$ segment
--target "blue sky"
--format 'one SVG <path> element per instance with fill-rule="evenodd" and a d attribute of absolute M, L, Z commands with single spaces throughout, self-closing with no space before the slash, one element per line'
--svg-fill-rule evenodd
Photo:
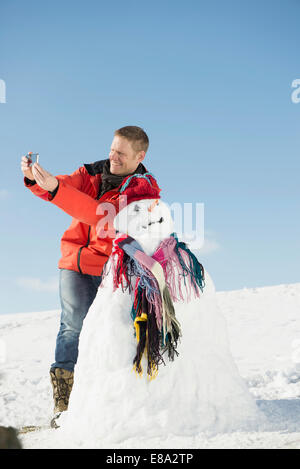
<path fill-rule="evenodd" d="M 0 78 L 6 83 L 6 103 L 0 104 L 1 209 L 1 291 L 0 314 L 59 308 L 57 263 L 60 257 L 60 238 L 72 219 L 55 206 L 33 196 L 23 185 L 19 159 L 30 150 L 39 152 L 41 165 L 53 174 L 68 174 L 83 164 L 107 158 L 114 130 L 125 125 L 138 125 L 144 128 L 151 141 L 144 165 L 159 178 L 163 199 L 169 203 L 200 202 L 205 205 L 205 232 L 208 248 L 200 259 L 214 280 L 217 290 L 225 290 L 300 282 L 299 267 L 299 191 L 300 105 L 292 102 L 292 81 L 300 77 L 299 45 L 300 41 L 300 4 L 297 0 L 207 1 L 113 1 L 55 1 L 50 2 L 2 0 L 0 6 Z"/>

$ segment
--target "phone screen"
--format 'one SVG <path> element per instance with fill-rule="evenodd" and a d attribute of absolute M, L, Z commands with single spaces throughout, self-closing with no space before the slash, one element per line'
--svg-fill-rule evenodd
<path fill-rule="evenodd" d="M 37 163 L 39 163 L 39 154 L 37 153 L 30 153 L 32 152 L 28 153 L 28 158 L 31 160 L 32 164 L 36 162 Z"/>

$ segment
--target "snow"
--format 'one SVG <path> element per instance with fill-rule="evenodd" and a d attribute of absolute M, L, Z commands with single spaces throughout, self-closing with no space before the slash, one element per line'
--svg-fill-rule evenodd
<path fill-rule="evenodd" d="M 217 292 L 216 296 L 223 315 L 226 319 L 230 345 L 235 362 L 250 391 L 266 414 L 270 422 L 270 428 L 253 431 L 245 431 L 221 433 L 212 436 L 201 434 L 183 437 L 149 438 L 129 439 L 121 443 L 112 445 L 106 444 L 107 448 L 245 448 L 300 448 L 300 359 L 299 354 L 300 306 L 300 283 L 294 284 L 221 292 Z M 56 335 L 58 331 L 60 310 L 0 316 L 0 340 L 6 349 L 6 357 L 0 355 L 1 370 L 0 381 L 0 424 L 6 426 L 47 425 L 52 414 L 52 394 L 48 371 L 53 360 Z M 21 437 L 24 448 L 67 448 L 78 447 L 69 439 L 61 439 L 60 430 L 43 430 L 39 432 L 24 435 Z M 81 447 L 89 447 L 89 441 Z"/>
<path fill-rule="evenodd" d="M 146 376 L 136 377 L 132 370 L 132 361 L 137 347 L 130 315 L 132 297 L 129 292 L 113 291 L 111 270 L 98 292 L 85 320 L 80 338 L 79 355 L 68 412 L 63 413 L 59 420 L 61 428 L 57 430 L 44 429 L 21 436 L 24 448 L 273 448 L 300 448 L 300 283 L 216 293 L 212 279 L 205 270 L 206 284 L 202 297 L 174 304 L 177 316 L 182 328 L 182 338 L 178 348 L 179 356 L 159 368 L 158 378 L 149 382 Z M 0 425 L 18 427 L 32 425 L 47 426 L 52 416 L 53 406 L 49 369 L 54 357 L 55 341 L 59 326 L 60 311 L 39 312 L 0 316 Z M 156 246 L 172 232 L 172 221 L 167 207 L 161 200 L 149 214 L 149 200 L 128 205 L 115 220 L 119 230 L 128 233 L 139 241 L 148 255 L 152 255 Z"/>

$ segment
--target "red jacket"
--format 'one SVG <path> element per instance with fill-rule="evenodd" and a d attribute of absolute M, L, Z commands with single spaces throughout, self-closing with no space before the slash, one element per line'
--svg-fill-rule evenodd
<path fill-rule="evenodd" d="M 102 239 L 97 236 L 96 225 L 103 216 L 95 213 L 100 202 L 117 202 L 120 193 L 115 189 L 107 192 L 99 199 L 102 178 L 101 177 L 105 160 L 101 160 L 91 164 L 85 164 L 70 175 L 60 175 L 56 177 L 59 182 L 58 189 L 53 198 L 50 192 L 41 188 L 36 183 L 32 185 L 25 177 L 24 183 L 31 191 L 34 194 L 46 201 L 49 201 L 73 217 L 70 227 L 64 233 L 61 240 L 61 250 L 62 256 L 59 261 L 58 267 L 76 271 L 84 274 L 97 275 L 101 275 L 103 267 L 111 253 L 112 247 L 112 237 L 106 237 Z M 147 172 L 146 168 L 142 165 L 142 171 Z"/>

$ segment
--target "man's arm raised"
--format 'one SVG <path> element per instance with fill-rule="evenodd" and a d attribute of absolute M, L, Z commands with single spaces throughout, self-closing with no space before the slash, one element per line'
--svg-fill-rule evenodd
<path fill-rule="evenodd" d="M 31 178 L 28 182 L 29 186 L 33 182 L 33 178 L 36 183 L 32 187 L 36 186 L 35 193 L 46 201 L 49 201 L 60 208 L 69 215 L 86 224 L 95 226 L 99 237 L 104 237 L 108 236 L 113 238 L 115 234 L 113 226 L 113 221 L 116 214 L 116 208 L 117 200 L 101 203 L 80 190 L 81 185 L 79 183 L 77 187 L 69 184 L 70 181 L 69 176 L 59 176 L 55 177 L 48 172 L 37 163 L 34 163 L 31 168 Z M 71 181 L 74 182 L 74 176 Z"/>
<path fill-rule="evenodd" d="M 24 177 L 24 183 L 25 187 L 29 188 L 32 193 L 46 201 L 50 200 L 49 199 L 49 193 L 47 188 L 40 185 L 37 182 L 35 178 L 37 173 L 33 174 L 35 164 L 31 165 L 27 156 L 23 156 L 21 160 L 21 167 Z M 82 188 L 83 180 L 83 173 L 84 169 L 85 168 L 81 167 L 69 175 L 62 175 L 56 176 L 57 181 L 63 180 L 72 186 L 80 190 Z M 36 166 L 38 167 L 49 175 L 54 177 L 48 173 L 39 165 Z"/>
<path fill-rule="evenodd" d="M 62 179 L 59 183 L 58 190 L 53 198 L 48 192 L 48 200 L 52 203 L 60 208 L 65 212 L 80 221 L 89 225 L 97 225 L 104 217 L 107 213 L 107 222 L 113 220 L 116 213 L 115 204 L 109 202 L 99 203 L 99 201 L 69 185 Z"/>

